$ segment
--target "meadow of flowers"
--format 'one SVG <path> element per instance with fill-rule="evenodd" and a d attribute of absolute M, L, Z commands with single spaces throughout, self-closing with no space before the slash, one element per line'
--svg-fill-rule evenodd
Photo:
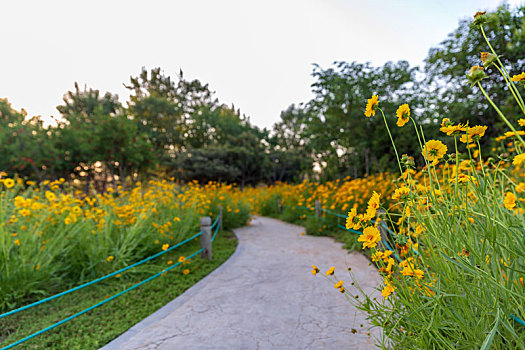
<path fill-rule="evenodd" d="M 112 189 L 103 194 L 95 193 L 87 195 L 81 191 L 77 191 L 62 179 L 52 182 L 46 181 L 40 184 L 2 176 L 0 186 L 0 310 L 11 309 L 27 302 L 106 274 L 129 265 L 143 258 L 163 250 L 195 234 L 200 230 L 199 219 L 203 216 L 217 217 L 219 205 L 223 207 L 224 229 L 245 225 L 250 216 L 250 204 L 244 200 L 239 190 L 231 185 L 223 185 L 211 182 L 205 186 L 192 183 L 181 186 L 169 181 L 151 181 L 128 190 L 120 188 Z"/>
<path fill-rule="evenodd" d="M 341 279 L 346 272 L 327 268 L 325 275 L 334 283 L 334 287 L 368 315 L 372 324 L 383 329 L 383 337 L 377 341 L 383 347 L 406 349 L 470 349 L 474 348 L 517 349 L 525 348 L 525 294 L 524 290 L 525 264 L 524 176 L 525 144 L 521 137 L 525 132 L 516 129 L 514 125 L 525 126 L 525 119 L 509 120 L 492 101 L 483 87 L 483 79 L 487 78 L 485 68 L 492 65 L 504 76 L 509 92 L 525 116 L 525 107 L 520 91 L 525 81 L 525 71 L 511 76 L 500 62 L 495 51 L 481 53 L 482 66 L 473 66 L 466 76 L 472 85 L 477 87 L 511 130 L 495 140 L 505 147 L 506 154 L 497 158 L 483 157 L 479 142 L 488 126 L 482 125 L 455 124 L 450 118 L 444 118 L 440 129 L 445 137 L 453 138 L 455 148 L 451 150 L 440 140 L 425 140 L 420 128 L 414 123 L 425 164 L 419 171 L 415 170 L 413 157 L 405 155 L 398 159 L 401 172 L 394 191 L 381 191 L 378 187 L 370 197 L 366 209 L 349 211 L 345 227 L 364 231 L 359 239 L 384 279 L 378 290 L 382 292 L 379 298 L 371 295 L 364 298 L 352 295 L 345 287 L 348 283 Z M 377 225 L 371 222 L 380 207 L 386 211 L 391 250 L 386 248 Z M 398 127 L 411 127 L 410 109 L 406 104 L 397 109 Z M 374 117 L 377 111 L 384 117 L 378 96 L 374 95 L 366 104 L 365 117 Z M 473 24 L 483 32 L 484 13 L 477 13 Z M 314 264 L 312 273 L 317 274 L 321 270 Z"/>

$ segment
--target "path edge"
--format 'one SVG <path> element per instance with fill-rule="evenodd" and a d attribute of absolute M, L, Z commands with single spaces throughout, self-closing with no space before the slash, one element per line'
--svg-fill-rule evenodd
<path fill-rule="evenodd" d="M 236 237 L 238 242 L 236 249 L 232 255 L 222 264 L 202 279 L 188 289 L 183 293 L 147 317 L 137 323 L 120 335 L 98 350 L 121 350 L 123 345 L 145 328 L 163 319 L 190 300 L 194 296 L 202 290 L 209 282 L 214 275 L 220 273 L 221 270 L 236 260 L 245 248 L 236 232 L 237 229 L 233 229 L 232 231 Z"/>

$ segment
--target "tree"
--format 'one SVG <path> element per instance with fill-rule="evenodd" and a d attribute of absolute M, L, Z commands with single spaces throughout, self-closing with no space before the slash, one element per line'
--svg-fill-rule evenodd
<path fill-rule="evenodd" d="M 137 123 L 140 131 L 144 131 L 155 148 L 159 152 L 160 159 L 169 162 L 169 158 L 173 158 L 178 151 L 184 146 L 188 123 L 196 112 L 205 108 L 212 109 L 216 102 L 212 97 L 212 93 L 206 85 L 201 84 L 198 80 L 188 81 L 184 80 L 182 70 L 176 82 L 172 81 L 170 77 L 163 74 L 160 68 L 155 68 L 148 72 L 144 67 L 139 76 L 130 78 L 130 85 L 125 85 L 132 93 L 128 105 L 127 112 Z"/>
<path fill-rule="evenodd" d="M 61 155 L 55 162 L 55 166 L 60 170 L 64 177 L 72 177 L 83 180 L 87 189 L 94 180 L 100 190 L 104 190 L 110 179 L 115 187 L 117 178 L 124 182 L 129 175 L 133 181 L 136 174 L 143 172 L 148 168 L 153 166 L 152 159 L 152 148 L 147 138 L 138 132 L 137 124 L 126 116 L 117 96 L 107 93 L 101 96 L 99 91 L 85 88 L 82 92 L 75 83 L 75 92 L 69 91 L 64 96 L 64 105 L 56 107 L 62 114 L 63 119 L 54 130 L 53 134 L 56 148 L 62 150 Z"/>
<path fill-rule="evenodd" d="M 385 112 L 389 126 L 400 152 L 412 154 L 419 153 L 417 139 L 413 132 L 408 130 L 410 126 L 399 129 L 396 125 L 395 112 L 400 104 L 407 103 L 412 107 L 412 117 L 419 121 L 425 118 L 416 111 L 422 102 L 416 93 L 418 86 L 415 75 L 418 69 L 409 65 L 405 60 L 396 63 L 388 62 L 382 67 L 373 67 L 369 64 L 335 62 L 333 68 L 323 69 L 316 65 L 312 74 L 316 80 L 312 87 L 315 97 L 308 105 L 313 116 L 308 123 L 306 134 L 310 136 L 314 159 L 322 168 L 322 179 L 342 178 L 349 175 L 359 176 L 373 172 L 397 169 L 396 160 L 382 116 L 378 110 L 375 117 L 367 118 L 363 115 L 367 99 L 378 93 L 381 102 L 380 106 Z"/>
<path fill-rule="evenodd" d="M 425 61 L 426 83 L 433 84 L 429 96 L 429 105 L 433 105 L 432 113 L 435 119 L 447 117 L 456 122 L 466 123 L 468 120 L 472 126 L 478 124 L 490 126 L 487 130 L 485 140 L 492 136 L 498 135 L 507 129 L 498 117 L 494 109 L 487 103 L 477 87 L 471 88 L 464 75 L 472 65 L 481 65 L 480 52 L 490 50 L 478 27 L 471 27 L 472 18 L 461 20 L 458 28 L 437 46 L 431 49 Z M 488 21 L 484 26 L 485 32 L 492 45 L 510 74 L 517 74 L 523 71 L 525 46 L 525 5 L 512 12 L 508 4 L 502 4 L 496 11 L 487 14 Z M 484 79 L 482 83 L 492 99 L 508 116 L 512 116 L 517 119 L 523 116 L 515 104 L 511 101 L 512 97 L 502 77 L 494 67 L 489 67 L 486 71 L 490 79 Z"/>
<path fill-rule="evenodd" d="M 281 120 L 273 125 L 272 132 L 268 139 L 270 150 L 270 159 L 272 163 L 272 182 L 279 181 L 293 182 L 301 179 L 310 174 L 313 166 L 312 151 L 307 132 L 307 128 L 312 116 L 309 110 L 303 105 L 296 106 L 292 104 L 284 111 L 282 111 L 280 116 Z"/>

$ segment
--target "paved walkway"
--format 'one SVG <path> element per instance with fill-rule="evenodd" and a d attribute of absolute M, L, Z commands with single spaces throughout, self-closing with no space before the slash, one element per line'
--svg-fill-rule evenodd
<path fill-rule="evenodd" d="M 311 265 L 316 264 L 324 272 L 330 266 L 335 266 L 340 278 L 350 281 L 345 268 L 350 265 L 362 287 L 369 292 L 379 283 L 379 277 L 366 258 L 359 254 L 349 254 L 331 238 L 302 236 L 303 228 L 268 218 L 256 218 L 251 226 L 234 230 L 240 241 L 237 250 L 227 262 L 173 301 L 104 347 L 103 350 L 138 349 L 288 349 L 373 349 L 373 339 L 366 335 L 367 329 L 364 315 L 356 311 L 324 276 L 311 276 Z M 355 335 L 350 332 L 353 327 L 358 331 Z"/>

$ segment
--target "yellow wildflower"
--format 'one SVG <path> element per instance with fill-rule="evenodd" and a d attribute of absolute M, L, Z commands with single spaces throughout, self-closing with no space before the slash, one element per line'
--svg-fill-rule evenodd
<path fill-rule="evenodd" d="M 360 221 L 361 223 L 360 217 L 357 213 L 355 208 L 352 208 L 350 212 L 348 212 L 348 216 L 346 219 L 346 230 L 350 229 L 357 230 L 360 228 Z"/>
<path fill-rule="evenodd" d="M 512 210 L 516 205 L 517 198 L 515 194 L 511 192 L 507 192 L 505 195 L 504 200 L 504 205 L 508 210 Z"/>
<path fill-rule="evenodd" d="M 447 123 L 444 126 L 442 122 L 442 126 L 440 127 L 440 131 L 447 134 L 449 136 L 453 134 L 458 134 L 467 130 L 468 123 L 464 124 L 460 124 L 454 125 Z"/>
<path fill-rule="evenodd" d="M 334 288 L 337 289 L 341 288 L 343 285 L 343 281 L 342 280 L 338 281 L 338 282 L 334 284 Z"/>
<path fill-rule="evenodd" d="M 9 178 L 8 178 L 4 180 L 3 179 L 3 183 L 6 188 L 11 188 L 15 185 L 15 181 L 13 179 Z"/>
<path fill-rule="evenodd" d="M 169 244 L 165 244 L 162 246 L 162 250 L 166 251 L 169 247 Z"/>
<path fill-rule="evenodd" d="M 385 285 L 381 293 L 384 298 L 386 299 L 393 293 L 395 288 L 392 285 L 389 281 L 385 279 L 384 285 L 385 283 Z"/>
<path fill-rule="evenodd" d="M 381 239 L 380 233 L 378 229 L 372 226 L 369 226 L 364 229 L 362 234 L 359 236 L 358 240 L 359 242 L 363 242 L 363 249 L 367 248 L 372 248 L 377 246 L 377 241 L 378 243 Z"/>
<path fill-rule="evenodd" d="M 401 127 L 408 123 L 410 116 L 410 109 L 408 105 L 409 104 L 403 104 L 397 109 L 396 114 L 398 118 L 397 122 L 397 126 Z"/>
<path fill-rule="evenodd" d="M 465 143 L 469 143 L 478 141 L 482 136 L 484 136 L 487 126 L 482 126 L 478 125 L 467 129 L 467 134 L 462 135 L 460 139 L 461 142 Z"/>
<path fill-rule="evenodd" d="M 108 256 L 106 260 L 108 261 L 106 262 L 110 262 L 114 260 L 114 256 Z"/>
<path fill-rule="evenodd" d="M 516 155 L 513 160 L 512 164 L 514 165 L 521 166 L 525 161 L 525 153 L 517 155 Z"/>
<path fill-rule="evenodd" d="M 373 193 L 368 203 L 368 205 L 366 213 L 367 218 L 369 219 L 373 218 L 376 214 L 377 209 L 379 208 L 380 202 L 380 194 L 379 194 L 375 191 L 373 191 Z"/>
<path fill-rule="evenodd" d="M 188 275 L 190 272 L 190 270 L 188 269 L 184 269 L 183 272 L 184 275 Z"/>
<path fill-rule="evenodd" d="M 396 189 L 393 195 L 392 196 L 392 200 L 403 200 L 403 201 L 407 199 L 410 193 L 410 189 L 408 187 L 404 186 L 401 187 Z"/>
<path fill-rule="evenodd" d="M 320 270 L 319 269 L 316 265 L 312 265 L 312 275 L 316 275 Z"/>
<path fill-rule="evenodd" d="M 378 250 L 372 254 L 371 257 L 372 261 L 375 262 L 380 261 L 383 257 L 384 253 L 382 251 Z"/>
<path fill-rule="evenodd" d="M 519 82 L 523 80 L 525 80 L 525 72 L 520 73 L 522 74 L 515 75 L 510 79 L 514 82 Z"/>
<path fill-rule="evenodd" d="M 20 246 L 20 240 L 18 239 L 16 239 L 13 243 L 18 246 Z"/>
<path fill-rule="evenodd" d="M 430 162 L 438 161 L 444 156 L 448 149 L 446 145 L 444 145 L 441 141 L 437 140 L 429 140 L 424 146 L 423 148 L 422 155 Z"/>
<path fill-rule="evenodd" d="M 523 127 L 525 126 L 525 119 L 521 118 L 523 119 L 519 119 L 518 122 L 518 124 Z"/>
<path fill-rule="evenodd" d="M 333 266 L 329 268 L 326 273 L 326 276 L 333 275 L 335 270 L 335 266 L 334 268 Z"/>
<path fill-rule="evenodd" d="M 368 99 L 366 106 L 365 112 L 365 116 L 368 117 L 375 116 L 375 114 L 378 104 L 379 104 L 378 95 L 373 95 L 372 98 Z"/>
<path fill-rule="evenodd" d="M 187 259 L 183 256 L 181 256 L 178 258 L 178 262 L 182 262 L 181 263 L 185 261 Z"/>

